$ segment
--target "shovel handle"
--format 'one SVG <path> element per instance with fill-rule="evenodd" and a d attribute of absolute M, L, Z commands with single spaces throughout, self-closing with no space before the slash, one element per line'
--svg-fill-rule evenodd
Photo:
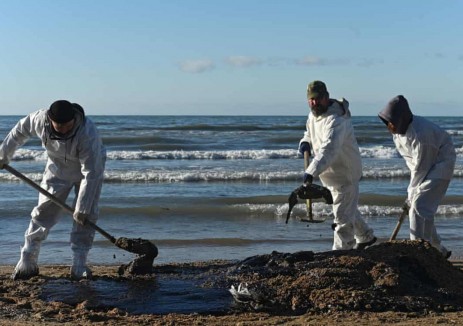
<path fill-rule="evenodd" d="M 394 229 L 389 240 L 391 241 L 396 239 L 396 237 L 405 218 L 408 215 L 409 211 L 408 207 L 405 204 L 402 209 L 402 212 Z"/>
<path fill-rule="evenodd" d="M 45 196 L 58 206 L 72 214 L 74 213 L 74 209 L 41 187 L 33 181 L 9 165 L 4 163 L 3 168 L 28 184 Z M 90 220 L 86 220 L 84 225 L 88 225 L 93 228 L 113 243 L 115 243 L 116 239 L 108 233 L 102 229 Z"/>
<path fill-rule="evenodd" d="M 306 203 L 308 216 L 310 220 L 313 220 L 312 199 L 307 199 Z M 306 151 L 304 153 L 304 171 L 308 168 L 310 160 L 310 152 Z"/>

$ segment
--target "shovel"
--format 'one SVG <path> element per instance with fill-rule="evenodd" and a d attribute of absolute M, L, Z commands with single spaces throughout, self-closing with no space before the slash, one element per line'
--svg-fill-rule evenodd
<path fill-rule="evenodd" d="M 326 220 L 315 220 L 313 217 L 313 202 L 311 198 L 310 198 L 306 200 L 306 205 L 307 215 L 308 219 L 305 219 L 301 218 L 300 220 L 301 222 L 312 223 L 322 223 Z M 310 152 L 305 150 L 304 155 L 304 171 L 307 169 L 310 163 Z"/>
<path fill-rule="evenodd" d="M 291 216 L 291 212 L 294 206 L 296 206 L 298 198 L 303 199 L 314 199 L 323 198 L 328 205 L 333 204 L 333 197 L 329 189 L 322 186 L 312 183 L 310 184 L 305 184 L 293 190 L 289 196 L 288 201 L 288 212 L 286 215 L 286 224 L 288 224 L 289 217 Z M 315 223 L 322 223 L 326 220 L 318 220 L 310 219 L 312 220 L 301 219 L 302 222 Z"/>
<path fill-rule="evenodd" d="M 322 186 L 318 185 L 311 183 L 313 184 L 304 184 L 294 190 L 290 195 L 288 199 L 288 206 L 289 206 L 286 219 L 286 224 L 287 224 L 291 214 L 292 209 L 298 202 L 298 198 L 303 199 L 316 199 L 323 198 L 327 204 L 333 204 L 333 200 L 331 192 L 326 188 Z M 304 222 L 315 223 L 321 223 L 326 220 L 320 220 L 310 219 L 312 220 L 300 219 Z"/>
<path fill-rule="evenodd" d="M 409 212 L 409 207 L 407 203 L 404 203 L 403 207 L 402 208 L 402 212 L 394 229 L 392 235 L 391 233 L 390 241 L 395 240 L 396 237 L 404 220 L 408 214 Z"/>
<path fill-rule="evenodd" d="M 307 211 L 307 215 L 309 219 L 309 223 L 313 221 L 313 212 L 312 199 L 307 199 L 306 201 Z M 307 170 L 308 167 L 310 162 L 310 153 L 309 151 L 305 151 L 304 154 L 304 171 Z"/>
<path fill-rule="evenodd" d="M 122 237 L 117 239 L 98 226 L 90 220 L 86 220 L 84 224 L 90 226 L 118 247 L 126 251 L 140 255 L 136 259 L 129 264 L 121 266 L 119 270 L 119 274 L 126 272 L 133 274 L 147 274 L 151 272 L 153 260 L 158 254 L 158 250 L 156 246 L 148 240 L 140 239 L 131 239 Z M 3 168 L 30 185 L 48 198 L 54 203 L 71 214 L 74 214 L 74 209 L 44 189 L 15 169 L 7 164 L 4 164 Z"/>

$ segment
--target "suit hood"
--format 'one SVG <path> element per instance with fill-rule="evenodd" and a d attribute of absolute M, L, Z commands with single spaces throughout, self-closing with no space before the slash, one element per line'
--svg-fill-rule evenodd
<path fill-rule="evenodd" d="M 389 102 L 383 110 L 379 112 L 378 116 L 386 125 L 390 122 L 395 126 L 399 134 L 405 134 L 407 130 L 409 125 L 412 121 L 413 115 L 408 104 L 408 102 L 404 96 L 398 95 L 389 101 Z"/>

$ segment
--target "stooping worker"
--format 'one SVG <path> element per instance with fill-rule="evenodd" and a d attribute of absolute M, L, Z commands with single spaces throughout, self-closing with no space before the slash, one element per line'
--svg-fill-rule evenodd
<path fill-rule="evenodd" d="M 339 100 L 330 99 L 325 83 L 317 80 L 310 83 L 307 89 L 307 97 L 310 110 L 307 121 L 304 136 L 299 143 L 299 152 L 313 151 L 313 158 L 304 173 L 304 183 L 312 183 L 313 179 L 318 177 L 324 186 L 330 190 L 333 196 L 334 232 L 333 250 L 356 249 L 364 249 L 377 241 L 373 231 L 362 218 L 358 209 L 359 189 L 359 182 L 362 175 L 361 157 L 351 121 L 351 115 L 349 109 L 349 103 L 343 98 Z"/>
<path fill-rule="evenodd" d="M 10 161 L 18 147 L 24 145 L 29 138 L 36 137 L 40 139 L 48 157 L 41 186 L 64 203 L 73 187 L 75 192 L 73 222 L 70 238 L 73 259 L 70 271 L 72 279 L 91 278 L 91 272 L 86 263 L 88 253 L 92 246 L 95 232 L 94 228 L 84 225 L 87 219 L 95 223 L 98 217 L 98 203 L 103 182 L 106 152 L 96 127 L 92 121 L 86 117 L 83 109 L 80 105 L 64 100 L 59 100 L 51 104 L 50 108 L 34 112 L 21 119 L 8 134 L 0 146 L 0 168 Z M 38 205 L 32 210 L 30 224 L 25 233 L 25 242 L 21 250 L 21 255 L 12 275 L 12 279 L 26 279 L 39 274 L 38 258 L 42 241 L 46 239 L 51 228 L 58 222 L 62 209 L 43 194 L 39 194 Z"/>
<path fill-rule="evenodd" d="M 434 216 L 438 207 L 446 192 L 450 181 L 453 175 L 456 158 L 455 148 L 449 134 L 434 123 L 422 117 L 412 114 L 408 102 L 404 96 L 400 95 L 390 100 L 384 109 L 378 114 L 380 119 L 385 123 L 391 134 L 397 150 L 404 159 L 411 172 L 410 182 L 407 191 L 407 198 L 406 203 L 409 208 L 410 240 L 423 239 L 428 241 L 442 253 L 446 258 L 450 258 L 451 252 L 441 244 L 441 240 L 435 229 Z"/>

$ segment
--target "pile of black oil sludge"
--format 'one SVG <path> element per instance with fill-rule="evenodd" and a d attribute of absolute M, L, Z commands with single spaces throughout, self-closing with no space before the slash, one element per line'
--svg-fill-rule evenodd
<path fill-rule="evenodd" d="M 403 240 L 382 243 L 363 250 L 334 251 L 318 253 L 306 251 L 289 254 L 276 252 L 269 254 L 249 257 L 230 268 L 227 277 L 238 308 L 244 311 L 265 311 L 276 314 L 302 314 L 307 312 L 352 311 L 386 311 L 409 312 L 432 311 L 458 311 L 463 309 L 463 273 L 459 268 L 455 267 L 427 242 Z"/>

